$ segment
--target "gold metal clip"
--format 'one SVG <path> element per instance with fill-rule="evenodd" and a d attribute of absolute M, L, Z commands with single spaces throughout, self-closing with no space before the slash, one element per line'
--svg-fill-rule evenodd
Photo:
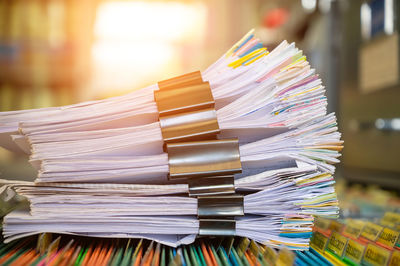
<path fill-rule="evenodd" d="M 236 227 L 236 223 L 234 219 L 200 219 L 199 222 L 199 235 L 202 236 L 211 236 L 209 235 L 218 236 L 233 236 L 235 235 Z"/>
<path fill-rule="evenodd" d="M 234 178 L 233 174 L 229 176 L 223 176 L 211 177 L 188 179 L 189 189 L 189 196 L 194 197 L 202 196 L 217 195 L 226 195 L 235 194 Z"/>
<path fill-rule="evenodd" d="M 239 150 L 238 139 L 225 139 L 223 140 L 217 140 L 199 141 L 176 143 L 167 143 L 167 149 L 169 160 L 169 179 L 184 178 L 191 178 L 217 176 L 228 175 L 233 175 L 242 171 Z"/>
<path fill-rule="evenodd" d="M 193 111 L 200 110 L 207 108 L 214 108 L 215 103 L 213 97 L 208 81 L 203 83 L 195 85 L 173 89 L 163 90 L 154 91 L 154 95 L 160 117 L 162 116 L 175 114 Z"/>
<path fill-rule="evenodd" d="M 158 86 L 160 90 L 164 90 L 173 89 L 189 86 L 196 85 L 202 83 L 203 81 L 200 71 L 197 71 L 189 73 L 183 75 L 172 78 L 158 82 Z"/>

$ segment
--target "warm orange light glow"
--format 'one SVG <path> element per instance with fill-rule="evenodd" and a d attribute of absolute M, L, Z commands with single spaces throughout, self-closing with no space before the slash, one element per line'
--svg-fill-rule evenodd
<path fill-rule="evenodd" d="M 141 41 L 145 39 L 158 41 L 159 39 L 166 40 L 175 41 L 179 40 L 183 41 L 189 38 L 196 38 L 201 31 L 204 23 L 205 9 L 203 4 L 187 4 L 176 2 L 169 2 L 123 1 L 121 2 L 106 2 L 99 7 L 98 16 L 95 27 L 95 35 L 99 38 L 107 38 L 128 40 L 137 40 Z"/>
<path fill-rule="evenodd" d="M 154 78 L 162 77 L 167 73 L 175 73 L 180 67 L 181 56 L 179 49 L 181 44 L 189 45 L 201 39 L 204 32 L 205 25 L 206 9 L 204 5 L 200 3 L 189 4 L 176 2 L 117 1 L 102 3 L 98 9 L 94 32 L 96 40 L 92 49 L 94 69 L 92 86 L 96 94 L 114 94 L 155 82 Z"/>

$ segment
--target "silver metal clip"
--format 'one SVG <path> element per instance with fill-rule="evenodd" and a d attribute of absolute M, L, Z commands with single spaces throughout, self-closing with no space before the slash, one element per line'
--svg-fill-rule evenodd
<path fill-rule="evenodd" d="M 244 199 L 242 195 L 232 195 L 228 196 L 201 196 L 197 198 L 198 202 L 198 217 L 202 218 L 205 217 L 225 217 L 240 216 L 244 216 Z"/>
<path fill-rule="evenodd" d="M 189 187 L 189 196 L 194 197 L 202 196 L 219 195 L 226 195 L 235 194 L 234 178 L 233 174 L 229 176 L 225 176 L 209 177 L 189 179 L 188 181 Z"/>
<path fill-rule="evenodd" d="M 218 236 L 233 236 L 235 235 L 236 227 L 236 223 L 234 219 L 200 219 L 199 222 L 199 235 L 202 236 L 211 236 L 209 235 Z"/>
<path fill-rule="evenodd" d="M 239 150 L 238 139 L 225 139 L 223 140 L 217 140 L 199 141 L 176 143 L 167 143 L 167 149 L 169 161 L 169 179 L 182 178 L 191 178 L 217 176 L 228 175 L 233 175 L 242 171 Z"/>

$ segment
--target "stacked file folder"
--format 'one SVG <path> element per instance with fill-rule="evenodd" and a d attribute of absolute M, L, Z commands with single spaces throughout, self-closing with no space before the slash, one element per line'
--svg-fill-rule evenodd
<path fill-rule="evenodd" d="M 143 238 L 174 246 L 192 243 L 198 235 L 242 236 L 270 246 L 302 250 L 307 249 L 315 215 L 331 218 L 337 217 L 338 209 L 333 176 L 342 145 L 334 114 L 327 114 L 325 88 L 299 48 L 284 41 L 271 51 L 267 51 L 251 31 L 205 71 L 197 71 L 166 80 L 126 95 L 68 106 L 0 113 L 0 145 L 8 149 L 29 154 L 29 161 L 39 171 L 35 182 L 15 182 L 1 180 L 7 187 L 28 198 L 31 211 L 14 211 L 5 217 L 3 234 L 6 242 L 44 232 L 85 235 L 99 237 Z"/>

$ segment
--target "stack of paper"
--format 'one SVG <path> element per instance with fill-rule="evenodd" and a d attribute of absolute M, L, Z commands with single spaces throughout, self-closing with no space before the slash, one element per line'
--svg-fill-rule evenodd
<path fill-rule="evenodd" d="M 153 85 L 129 94 L 104 100 L 63 107 L 0 113 L 0 144 L 6 148 L 24 151 L 30 155 L 30 162 L 39 170 L 35 183 L 25 182 L 17 183 L 3 182 L 28 198 L 31 204 L 31 213 L 15 212 L 5 218 L 4 235 L 9 240 L 45 231 L 96 236 L 129 237 L 143 237 L 175 245 L 192 241 L 200 229 L 197 217 L 197 199 L 181 195 L 188 192 L 187 184 L 172 184 L 167 177 L 169 172 L 168 155 L 163 150 L 163 139 L 153 92 L 158 89 L 158 85 Z M 285 41 L 269 53 L 250 32 L 215 63 L 201 74 L 204 81 L 209 81 L 216 104 L 215 108 L 221 133 L 218 138 L 238 137 L 240 157 L 244 172 L 235 176 L 235 187 L 237 192 L 244 194 L 244 217 L 236 218 L 236 234 L 276 246 L 284 245 L 296 249 L 307 248 L 314 214 L 335 218 L 338 212 L 336 196 L 333 187 L 334 163 L 338 162 L 342 145 L 334 114 L 326 114 L 326 100 L 321 82 L 300 50 Z M 173 183 L 185 183 L 184 179 Z"/>

